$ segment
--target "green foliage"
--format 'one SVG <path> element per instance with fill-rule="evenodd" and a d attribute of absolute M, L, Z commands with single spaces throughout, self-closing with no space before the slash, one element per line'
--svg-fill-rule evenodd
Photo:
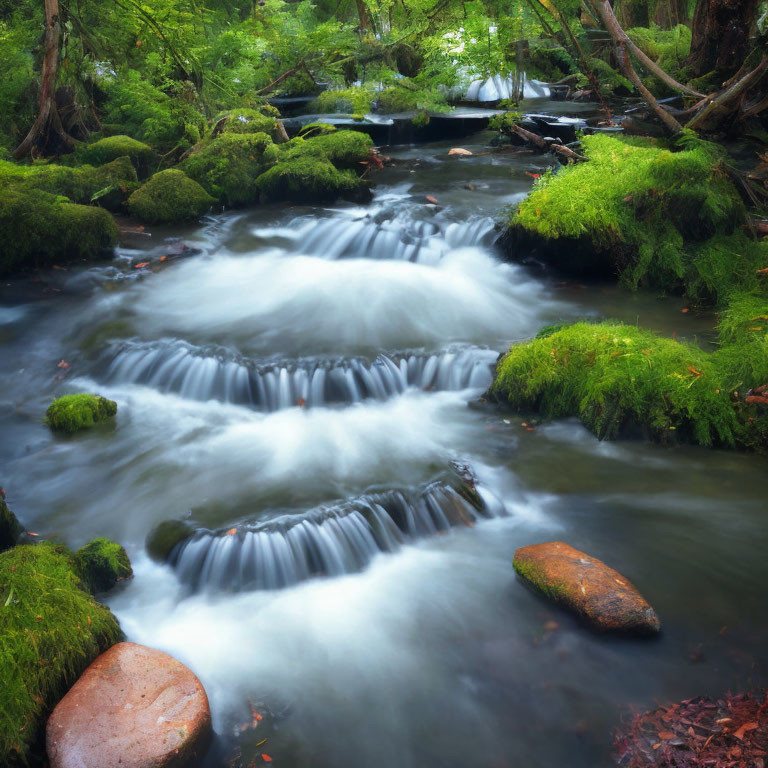
<path fill-rule="evenodd" d="M 365 114 L 372 111 L 375 93 L 371 88 L 361 88 L 331 89 L 320 93 L 308 106 L 308 111 L 326 114 Z"/>
<path fill-rule="evenodd" d="M 119 231 L 111 215 L 103 208 L 71 204 L 66 199 L 43 192 L 26 192 L 11 188 L 0 191 L 0 274 L 15 270 L 28 269 L 76 260 L 93 260 L 107 253 L 117 243 Z"/>
<path fill-rule="evenodd" d="M 664 70 L 676 79 L 684 81 L 688 79 L 685 70 L 685 61 L 690 53 L 692 34 L 690 28 L 682 24 L 668 30 L 664 30 L 652 23 L 651 28 L 637 27 L 627 30 L 627 34 L 643 52 Z M 654 76 L 646 76 L 643 81 L 655 95 L 665 95 L 673 92 L 663 82 Z"/>
<path fill-rule="evenodd" d="M 121 632 L 114 615 L 82 589 L 71 553 L 61 547 L 46 542 L 33 546 L 17 546 L 0 555 L 0 680 L 0 754 L 4 765 L 24 764 L 44 725 L 46 716 L 88 665 L 101 653 L 121 639 Z"/>
<path fill-rule="evenodd" d="M 297 136 L 282 147 L 282 159 L 292 159 L 301 157 L 326 159 L 338 168 L 356 168 L 368 158 L 373 147 L 373 140 L 366 134 L 361 132 L 349 130 L 342 130 L 315 136 L 306 139 Z"/>
<path fill-rule="evenodd" d="M 30 126 L 35 116 L 37 79 L 34 70 L 34 57 L 31 50 L 34 37 L 32 31 L 25 25 L 17 24 L 11 25 L 0 19 L 0 70 L 3 74 L 0 84 L 0 149 L 13 150 L 18 143 L 24 130 Z"/>
<path fill-rule="evenodd" d="M 200 184 L 190 178 L 181 170 L 169 169 L 156 174 L 130 196 L 127 202 L 128 208 L 133 215 L 148 223 L 172 223 L 199 218 L 209 210 L 215 201 Z"/>
<path fill-rule="evenodd" d="M 79 549 L 74 556 L 74 561 L 78 574 L 89 591 L 93 594 L 110 590 L 120 581 L 131 577 L 133 573 L 128 555 L 122 546 L 105 538 L 97 538 Z"/>
<path fill-rule="evenodd" d="M 259 190 L 256 183 L 257 177 L 278 160 L 280 150 L 265 133 L 246 134 L 228 133 L 203 143 L 185 160 L 180 164 L 179 168 L 201 185 L 206 192 L 226 205 L 235 207 L 255 202 L 259 197 Z"/>
<path fill-rule="evenodd" d="M 266 115 L 259 111 L 250 109 L 230 110 L 218 116 L 217 122 L 221 127 L 221 133 L 248 134 L 265 133 L 276 143 L 280 143 L 284 138 L 283 133 L 275 117 L 270 115 Z"/>
<path fill-rule="evenodd" d="M 765 262 L 765 250 L 745 236 L 738 226 L 746 211 L 736 190 L 720 167 L 720 153 L 714 145 L 684 137 L 690 148 L 674 152 L 649 139 L 616 139 L 602 134 L 583 138 L 584 151 L 591 161 L 543 175 L 511 221 L 513 225 L 547 238 L 587 239 L 598 252 L 610 252 L 625 283 L 669 290 L 684 290 L 693 299 L 717 302 L 735 288 L 754 278 L 755 269 Z"/>
<path fill-rule="evenodd" d="M 106 420 L 114 416 L 117 411 L 117 403 L 97 395 L 87 394 L 75 394 L 61 397 L 51 403 L 46 412 L 46 421 L 52 430 L 68 434 L 72 434 L 80 430 L 92 427 L 95 423 Z"/>
<path fill-rule="evenodd" d="M 289 202 L 309 204 L 332 202 L 339 198 L 360 202 L 370 199 L 370 188 L 367 182 L 359 178 L 352 171 L 341 171 L 328 161 L 318 157 L 296 157 L 282 161 L 261 175 L 256 182 L 262 203 Z"/>
<path fill-rule="evenodd" d="M 447 112 L 449 108 L 444 93 L 436 88 L 425 87 L 417 82 L 405 79 L 397 81 L 394 85 L 379 92 L 375 96 L 375 111 L 386 114 L 415 111 L 430 112 Z"/>
<path fill-rule="evenodd" d="M 721 347 L 714 355 L 723 370 L 728 371 L 728 379 L 726 385 L 730 388 L 756 387 L 768 383 L 768 295 L 756 290 L 734 292 L 720 316 L 719 330 Z"/>
<path fill-rule="evenodd" d="M 323 122 L 317 121 L 306 124 L 299 132 L 299 137 L 304 138 L 308 138 L 312 136 L 323 135 L 334 132 L 338 129 L 333 125 Z"/>
<path fill-rule="evenodd" d="M 82 148 L 78 153 L 79 158 L 82 162 L 93 165 L 101 166 L 123 157 L 128 157 L 139 175 L 144 178 L 157 163 L 158 159 L 151 147 L 126 135 L 114 135 L 99 140 Z"/>
<path fill-rule="evenodd" d="M 704 445 L 753 445 L 761 434 L 765 436 L 766 416 L 750 422 L 758 413 L 735 396 L 726 383 L 732 374 L 715 354 L 626 325 L 576 323 L 524 344 L 513 346 L 499 364 L 490 394 L 517 409 L 535 410 L 548 418 L 577 416 L 600 438 L 613 438 L 630 428 L 643 428 L 655 440 L 685 439 Z"/>

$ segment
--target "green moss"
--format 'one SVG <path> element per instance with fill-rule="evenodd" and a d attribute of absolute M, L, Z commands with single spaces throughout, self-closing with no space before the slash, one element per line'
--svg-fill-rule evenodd
<path fill-rule="evenodd" d="M 690 344 L 686 344 L 626 325 L 577 323 L 530 342 L 514 346 L 500 362 L 489 394 L 497 400 L 519 410 L 534 410 L 549 418 L 576 416 L 600 438 L 613 438 L 632 428 L 641 428 L 656 440 L 684 439 L 704 445 L 747 446 L 755 447 L 766 439 L 765 416 L 755 408 L 744 403 L 740 393 L 734 393 L 729 383 L 734 375 L 726 360 Z"/>
<path fill-rule="evenodd" d="M 370 188 L 367 182 L 359 178 L 352 171 L 340 171 L 328 161 L 319 157 L 296 157 L 279 163 L 261 175 L 257 180 L 261 203 L 287 202 L 310 204 L 331 202 L 339 198 L 362 202 L 370 199 Z"/>
<path fill-rule="evenodd" d="M 690 28 L 681 24 L 669 29 L 662 29 L 653 24 L 649 27 L 636 27 L 627 30 L 627 34 L 643 52 L 664 70 L 680 82 L 688 79 L 685 67 L 685 62 L 690 52 L 692 33 Z M 656 96 L 674 92 L 664 83 L 653 75 L 644 75 L 644 82 Z"/>
<path fill-rule="evenodd" d="M 78 157 L 82 162 L 97 166 L 101 166 L 123 157 L 128 157 L 139 175 L 144 178 L 158 162 L 158 157 L 149 145 L 125 135 L 114 135 L 99 140 L 82 148 L 78 152 Z"/>
<path fill-rule="evenodd" d="M 110 611 L 82 589 L 71 554 L 65 548 L 42 542 L 36 546 L 20 545 L 0 555 L 0 681 L 0 758 L 4 765 L 26 764 L 34 747 L 38 747 L 47 714 L 93 660 L 122 637 L 119 625 Z"/>
<path fill-rule="evenodd" d="M 374 141 L 365 133 L 349 130 L 339 130 L 308 138 L 296 137 L 282 147 L 282 157 L 286 159 L 305 158 L 323 158 L 329 161 L 338 168 L 356 168 L 369 157 Z"/>
<path fill-rule="evenodd" d="M 727 374 L 726 385 L 729 389 L 754 388 L 768 383 L 768 295 L 755 290 L 737 292 L 731 296 L 727 305 L 720 316 L 719 330 L 721 347 L 715 352 L 714 356 L 720 368 Z"/>
<path fill-rule="evenodd" d="M 380 91 L 375 94 L 375 107 L 377 112 L 386 114 L 417 111 L 442 112 L 449 110 L 444 94 L 439 90 L 432 88 L 422 88 L 412 81 L 403 79 L 393 86 Z"/>
<path fill-rule="evenodd" d="M 338 129 L 333 125 L 320 121 L 316 121 L 306 124 L 299 132 L 299 136 L 303 138 L 308 138 L 312 136 L 323 135 L 335 132 Z"/>
<path fill-rule="evenodd" d="M 749 240 L 738 225 L 746 213 L 737 191 L 722 170 L 720 153 L 715 146 L 686 135 L 682 138 L 682 150 L 674 152 L 651 139 L 618 139 L 603 135 L 586 136 L 582 142 L 589 161 L 544 175 L 510 221 L 511 226 L 548 240 L 581 240 L 589 243 L 598 261 L 606 253 L 626 284 L 687 293 L 694 300 L 717 302 L 746 281 L 754 281 L 755 270 L 767 260 L 765 247 Z M 578 252 L 565 243 L 563 252 Z"/>
<path fill-rule="evenodd" d="M 174 169 L 169 169 L 156 174 L 130 196 L 127 202 L 128 208 L 132 214 L 149 223 L 171 223 L 199 218 L 209 210 L 215 201 L 197 182 L 189 178 L 184 172 Z"/>
<path fill-rule="evenodd" d="M 0 552 L 14 546 L 23 532 L 23 527 L 3 499 L 0 499 Z"/>
<path fill-rule="evenodd" d="M 559 582 L 552 582 L 548 580 L 542 568 L 536 563 L 530 560 L 522 560 L 517 557 L 513 559 L 513 567 L 516 573 L 522 578 L 545 595 L 556 601 L 561 601 L 566 590 L 565 585 Z"/>
<path fill-rule="evenodd" d="M 46 420 L 51 429 L 64 433 L 71 434 L 85 428 L 92 427 L 96 422 L 103 421 L 115 415 L 117 411 L 117 403 L 97 395 L 87 394 L 76 394 L 74 395 L 67 395 L 57 399 L 49 406 L 46 412 Z"/>
<path fill-rule="evenodd" d="M 284 133 L 274 116 L 266 115 L 259 111 L 251 109 L 238 109 L 223 113 L 216 120 L 221 126 L 221 133 L 226 134 L 251 134 L 262 133 L 267 134 L 276 144 L 284 140 Z"/>
<path fill-rule="evenodd" d="M 175 546 L 180 542 L 190 537 L 194 532 L 194 528 L 187 522 L 176 520 L 168 520 L 162 522 L 153 529 L 147 537 L 146 545 L 148 554 L 155 560 L 166 563 Z"/>
<path fill-rule="evenodd" d="M 104 538 L 97 538 L 81 548 L 75 553 L 74 560 L 76 568 L 83 582 L 91 593 L 104 592 L 110 590 L 120 581 L 129 578 L 133 574 L 129 558 L 121 545 Z"/>
<path fill-rule="evenodd" d="M 81 259 L 92 260 L 104 255 L 117 243 L 119 232 L 112 216 L 102 208 L 72 204 L 65 200 L 43 192 L 26 192 L 13 188 L 0 191 L 0 274 Z"/>
<path fill-rule="evenodd" d="M 372 90 L 365 88 L 351 88 L 343 90 L 328 90 L 321 93 L 310 103 L 307 111 L 326 114 L 340 113 L 345 114 L 365 114 L 371 111 L 375 95 Z"/>
<path fill-rule="evenodd" d="M 137 181 L 137 175 L 129 158 L 121 157 L 99 167 L 87 166 L 71 167 L 49 163 L 25 165 L 10 162 L 0 161 L 0 188 L 6 188 L 28 193 L 40 191 L 67 197 L 73 202 L 86 205 L 101 191 L 111 186 L 128 188 Z"/>
<path fill-rule="evenodd" d="M 257 177 L 277 161 L 280 151 L 267 134 L 263 133 L 247 134 L 225 134 L 203 144 L 178 167 L 196 181 L 212 196 L 229 206 L 239 206 L 258 201 L 259 191 L 256 182 Z"/>

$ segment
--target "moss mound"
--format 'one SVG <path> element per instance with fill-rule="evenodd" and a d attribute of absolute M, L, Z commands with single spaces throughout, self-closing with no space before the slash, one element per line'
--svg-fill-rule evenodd
<path fill-rule="evenodd" d="M 136 172 L 129 157 L 120 157 L 98 167 L 87 165 L 76 167 L 53 164 L 38 164 L 24 165 L 0 160 L 0 188 L 14 189 L 21 192 L 32 193 L 40 191 L 67 197 L 73 202 L 86 205 L 106 189 L 111 188 L 129 190 L 137 181 Z"/>
<path fill-rule="evenodd" d="M 327 132 L 307 138 L 297 137 L 288 142 L 282 149 L 284 159 L 307 158 L 316 158 L 328 160 L 338 168 L 356 168 L 368 158 L 374 145 L 371 137 L 364 133 L 348 130 L 339 130 Z"/>
<path fill-rule="evenodd" d="M 237 109 L 219 115 L 217 125 L 222 134 L 251 134 L 262 133 L 267 134 L 276 144 L 285 140 L 284 130 L 279 124 L 275 116 L 265 114 L 257 110 L 249 109 Z"/>
<path fill-rule="evenodd" d="M 197 182 L 189 178 L 183 171 L 172 169 L 160 172 L 151 177 L 144 185 L 129 197 L 127 205 L 131 213 L 147 223 L 170 223 L 199 218 L 208 211 L 215 201 Z"/>
<path fill-rule="evenodd" d="M 177 544 L 193 535 L 194 529 L 190 524 L 179 520 L 168 520 L 160 523 L 147 535 L 146 546 L 150 557 L 159 562 L 167 562 L 172 551 Z"/>
<path fill-rule="evenodd" d="M 74 560 L 78 572 L 83 582 L 91 593 L 104 592 L 114 587 L 118 581 L 126 579 L 132 576 L 132 570 L 129 558 L 121 545 L 104 538 L 97 538 L 81 548 L 75 553 Z"/>
<path fill-rule="evenodd" d="M 534 410 L 549 418 L 576 416 L 601 439 L 616 437 L 626 431 L 639 428 L 658 441 L 687 440 L 704 445 L 747 446 L 757 448 L 768 444 L 768 416 L 756 406 L 744 401 L 742 390 L 734 391 L 730 386 L 734 373 L 719 353 L 707 353 L 692 344 L 685 344 L 627 325 L 576 323 L 512 348 L 500 362 L 489 395 L 519 410 Z M 745 387 L 768 382 L 758 381 L 743 382 Z"/>
<path fill-rule="evenodd" d="M 341 171 L 328 161 L 319 157 L 296 157 L 279 163 L 256 179 L 261 203 L 288 202 L 310 204 L 331 202 L 340 198 L 360 202 L 367 201 L 371 196 L 369 184 L 350 171 Z"/>
<path fill-rule="evenodd" d="M 16 517 L 8 507 L 5 501 L 0 498 L 0 552 L 14 546 L 24 530 Z"/>
<path fill-rule="evenodd" d="M 119 231 L 111 215 L 104 209 L 92 206 L 75 205 L 63 198 L 41 192 L 26 192 L 13 188 L 0 191 L 0 274 L 22 269 L 26 269 L 77 260 L 92 260 L 104 255 L 117 243 Z"/>
<path fill-rule="evenodd" d="M 336 113 L 347 114 L 365 114 L 372 110 L 374 98 L 374 92 L 364 88 L 351 88 L 340 90 L 327 90 L 319 94 L 308 106 L 308 111 L 323 114 L 332 114 Z"/>
<path fill-rule="evenodd" d="M 114 135 L 99 140 L 82 148 L 78 153 L 79 158 L 82 162 L 97 166 L 101 166 L 123 157 L 128 157 L 139 175 L 143 177 L 147 175 L 158 160 L 157 156 L 150 146 L 144 143 L 125 135 Z"/>
<path fill-rule="evenodd" d="M 102 421 L 114 416 L 117 411 L 117 403 L 97 395 L 87 394 L 65 395 L 54 401 L 48 408 L 46 412 L 46 421 L 51 428 L 56 431 L 71 434 L 83 429 L 91 427 L 97 422 Z"/>
<path fill-rule="evenodd" d="M 20 545 L 0 555 L 0 680 L 4 681 L 0 689 L 0 762 L 9 766 L 26 764 L 31 752 L 38 744 L 47 714 L 90 663 L 101 653 L 122 638 L 120 628 L 112 613 L 82 589 L 72 556 L 65 548 L 48 543 L 36 545 Z"/>
<path fill-rule="evenodd" d="M 607 264 L 628 284 L 688 293 L 695 300 L 718 302 L 735 288 L 755 284 L 755 270 L 768 262 L 766 247 L 750 240 L 739 228 L 746 212 L 737 191 L 723 171 L 718 148 L 685 134 L 674 152 L 651 139 L 620 139 L 596 134 L 582 140 L 589 162 L 567 167 L 557 173 L 544 175 L 510 220 L 511 228 L 501 241 L 513 242 L 521 232 L 549 242 L 549 260 L 566 270 L 582 270 L 590 254 L 582 246 L 587 243 L 598 272 Z"/>
<path fill-rule="evenodd" d="M 180 164 L 179 168 L 203 187 L 206 192 L 226 205 L 236 207 L 257 201 L 259 197 L 259 190 L 255 179 L 277 161 L 281 152 L 266 133 L 244 134 L 231 133 L 222 135 L 201 145 L 196 151 Z"/>

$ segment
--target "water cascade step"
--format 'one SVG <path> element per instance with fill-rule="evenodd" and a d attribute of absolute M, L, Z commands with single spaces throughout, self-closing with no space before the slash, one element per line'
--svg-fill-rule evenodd
<path fill-rule="evenodd" d="M 456 488 L 446 482 L 434 482 L 416 494 L 398 490 L 365 495 L 333 505 L 322 506 L 302 514 L 288 515 L 253 526 L 244 525 L 217 532 L 201 531 L 176 545 L 168 559 L 180 581 L 191 590 L 238 591 L 280 589 L 314 577 L 323 576 L 330 577 L 361 571 L 377 554 L 397 551 L 406 542 L 446 531 L 455 526 L 471 526 L 479 516 L 490 518 L 505 515 L 504 504 L 487 490 L 474 484 Z"/>
<path fill-rule="evenodd" d="M 382 400 L 398 395 L 410 387 L 426 390 L 457 391 L 469 388 L 485 390 L 490 384 L 497 353 L 491 350 L 469 347 L 432 355 L 421 354 L 379 355 L 373 362 L 354 358 L 330 360 L 324 359 L 305 359 L 261 365 L 223 351 L 214 352 L 179 341 L 144 342 L 128 341 L 113 346 L 97 366 L 103 371 L 101 378 L 112 384 L 132 383 L 144 385 L 199 401 L 217 400 L 270 412 L 300 405 L 315 407 L 333 404 L 349 404 L 372 398 Z"/>

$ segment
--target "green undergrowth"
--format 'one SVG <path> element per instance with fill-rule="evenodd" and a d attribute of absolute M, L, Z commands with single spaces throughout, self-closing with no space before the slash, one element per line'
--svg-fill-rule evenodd
<path fill-rule="evenodd" d="M 692 34 L 691 29 L 685 25 L 680 24 L 670 29 L 662 29 L 653 23 L 650 27 L 636 27 L 627 30 L 627 34 L 642 51 L 665 71 L 680 82 L 687 82 L 690 73 L 686 70 L 685 62 L 690 53 Z M 644 83 L 656 96 L 676 93 L 662 81 L 650 74 L 644 76 Z"/>
<path fill-rule="evenodd" d="M 613 438 L 628 432 L 642 431 L 658 442 L 683 440 L 705 445 L 740 446 L 764 450 L 768 445 L 768 415 L 757 406 L 744 402 L 747 388 L 768 382 L 765 361 L 761 370 L 737 370 L 747 352 L 742 341 L 732 341 L 730 330 L 733 318 L 723 320 L 723 347 L 714 353 L 628 325 L 578 323 L 546 331 L 532 341 L 513 346 L 500 362 L 489 396 L 518 410 L 539 412 L 545 418 L 578 416 L 600 439 Z M 754 306 L 736 322 L 738 326 L 755 310 Z M 768 301 L 763 299 L 762 308 L 768 312 Z"/>
<path fill-rule="evenodd" d="M 110 252 L 118 240 L 118 228 L 109 212 L 100 207 L 72 204 L 65 198 L 38 191 L 27 192 L 11 187 L 0 191 L 0 275 L 13 271 L 48 266 L 78 260 L 93 260 Z"/>
<path fill-rule="evenodd" d="M 88 665 L 101 653 L 121 639 L 122 633 L 115 617 L 82 588 L 74 557 L 63 547 L 44 542 L 36 545 L 20 545 L 0 554 L 0 715 L 0 764 L 11 766 L 28 764 L 29 753 L 39 745 L 46 716 Z"/>
<path fill-rule="evenodd" d="M 671 149 L 652 139 L 618 138 L 601 135 L 583 137 L 583 151 L 590 160 L 543 176 L 510 219 L 510 225 L 553 242 L 559 239 L 587 241 L 597 256 L 608 253 L 623 282 L 633 287 L 641 286 L 673 292 L 684 292 L 695 301 L 717 303 L 735 289 L 755 285 L 755 271 L 768 263 L 768 247 L 754 242 L 742 230 L 746 210 L 733 184 L 723 171 L 721 150 L 686 133 Z"/>
<path fill-rule="evenodd" d="M 179 170 L 169 169 L 156 174 L 130 196 L 127 202 L 129 212 L 148 223 L 170 223 L 196 219 L 205 214 L 216 201 L 209 195 L 202 186 Z"/>
<path fill-rule="evenodd" d="M 96 422 L 104 421 L 114 416 L 117 411 L 117 403 L 97 395 L 87 394 L 74 394 L 63 396 L 52 402 L 46 412 L 46 423 L 55 431 L 70 434 L 94 426 Z"/>

